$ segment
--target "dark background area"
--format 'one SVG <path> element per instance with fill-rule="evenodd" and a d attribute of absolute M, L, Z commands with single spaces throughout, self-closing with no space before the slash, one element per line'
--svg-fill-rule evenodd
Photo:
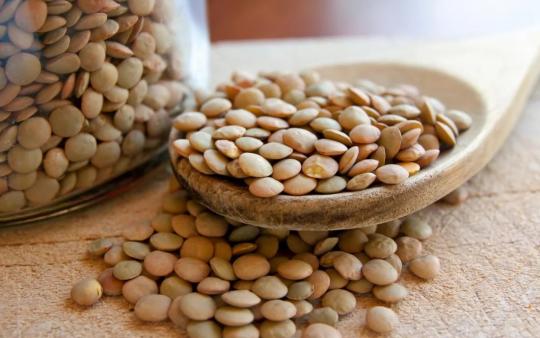
<path fill-rule="evenodd" d="M 500 32 L 529 27 L 540 23 L 540 0 L 208 0 L 208 15 L 212 41 L 298 37 L 356 35 L 407 36 L 429 38 L 448 37 L 460 37 Z"/>

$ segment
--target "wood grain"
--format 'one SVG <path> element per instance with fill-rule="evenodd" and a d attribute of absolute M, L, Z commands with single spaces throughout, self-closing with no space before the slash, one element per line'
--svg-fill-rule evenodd
<path fill-rule="evenodd" d="M 496 157 L 467 184 L 472 196 L 464 205 L 453 207 L 442 204 L 432 205 L 420 213 L 434 228 L 434 236 L 425 243 L 425 250 L 441 257 L 442 273 L 434 282 L 426 283 L 407 275 L 402 282 L 410 289 L 410 296 L 394 308 L 400 316 L 401 326 L 391 337 L 537 337 L 540 329 L 540 237 L 537 232 L 540 227 L 540 132 L 540 87 L 537 87 L 514 131 Z M 101 262 L 85 256 L 86 245 L 93 239 L 104 236 L 117 238 L 125 228 L 138 222 L 147 222 L 158 209 L 169 175 L 163 168 L 145 178 L 131 191 L 99 206 L 38 224 L 0 230 L 0 337 L 186 337 L 184 333 L 167 323 L 145 324 L 136 320 L 128 304 L 120 298 L 106 298 L 91 309 L 82 309 L 69 301 L 69 291 L 72 284 L 81 278 L 95 275 L 105 267 Z M 371 298 L 360 297 L 357 311 L 343 319 L 338 327 L 345 338 L 376 337 L 363 328 L 365 308 L 377 302 Z M 320 41 L 322 46 L 334 45 L 333 51 L 338 59 L 351 45 L 361 46 L 365 40 Z M 217 59 L 240 59 L 249 48 L 224 46 L 228 50 L 217 48 L 214 52 Z M 293 41 L 295 55 L 302 54 L 318 43 Z M 276 57 L 275 68 L 285 66 Z M 265 49 L 271 45 L 257 45 Z"/>

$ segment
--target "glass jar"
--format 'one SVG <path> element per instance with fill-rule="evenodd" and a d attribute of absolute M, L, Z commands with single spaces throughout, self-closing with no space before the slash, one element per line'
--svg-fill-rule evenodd
<path fill-rule="evenodd" d="M 171 117 L 179 113 L 193 86 L 205 86 L 208 74 L 208 40 L 204 1 L 166 0 L 0 0 L 0 224 L 8 224 L 70 210 L 95 201 L 111 188 L 119 187 L 118 179 L 128 180 L 136 172 L 143 172 L 166 147 Z"/>

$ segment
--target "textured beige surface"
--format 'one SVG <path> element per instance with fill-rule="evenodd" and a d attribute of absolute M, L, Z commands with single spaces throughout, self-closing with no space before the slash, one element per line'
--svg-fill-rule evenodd
<path fill-rule="evenodd" d="M 434 282 L 424 283 L 406 274 L 403 281 L 410 290 L 410 296 L 394 308 L 400 316 L 402 326 L 391 336 L 400 337 L 539 337 L 540 331 L 540 86 L 535 91 L 518 125 L 502 149 L 489 165 L 468 184 L 473 196 L 459 208 L 436 203 L 420 214 L 434 226 L 434 236 L 426 243 L 425 250 L 441 257 L 442 273 Z M 86 245 L 94 238 L 119 236 L 124 228 L 139 222 L 147 222 L 158 209 L 168 175 L 163 169 L 141 180 L 140 184 L 127 193 L 101 205 L 52 220 L 22 227 L 0 230 L 0 337 L 139 337 L 185 337 L 169 323 L 143 324 L 136 320 L 127 303 L 120 298 L 106 298 L 91 309 L 83 309 L 68 300 L 71 284 L 83 277 L 94 276 L 106 266 L 102 263 L 85 255 Z M 344 318 L 339 326 L 344 337 L 349 338 L 376 336 L 363 329 L 365 306 L 377 303 L 372 298 L 361 297 L 357 312 Z M 233 58 L 233 47 L 223 46 L 215 51 L 216 65 Z M 347 52 L 355 41 L 336 41 L 335 52 Z M 301 54 L 303 46 L 290 46 Z M 319 59 L 317 63 L 328 62 L 332 59 Z M 276 68 L 284 63 L 276 60 Z M 240 45 L 239 50 L 248 50 Z"/>

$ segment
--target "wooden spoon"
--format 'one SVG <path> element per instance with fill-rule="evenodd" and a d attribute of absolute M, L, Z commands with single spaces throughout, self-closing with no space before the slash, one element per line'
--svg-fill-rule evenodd
<path fill-rule="evenodd" d="M 448 51 L 462 57 L 454 63 L 444 61 L 425 64 L 418 62 L 414 65 L 387 62 L 350 64 L 321 67 L 317 69 L 324 78 L 351 82 L 363 77 L 385 85 L 408 83 L 418 86 L 423 93 L 438 98 L 449 108 L 463 110 L 472 115 L 473 126 L 460 136 L 457 144 L 453 149 L 443 152 L 437 161 L 400 185 L 372 187 L 360 192 L 345 192 L 329 195 L 310 195 L 299 197 L 283 195 L 268 199 L 255 197 L 242 185 L 222 177 L 204 175 L 191 168 L 186 160 L 179 161 L 174 151 L 170 151 L 172 165 L 177 176 L 200 202 L 215 212 L 240 222 L 265 227 L 281 227 L 300 230 L 321 230 L 355 228 L 377 224 L 408 215 L 433 203 L 461 185 L 485 166 L 503 143 L 514 125 L 539 74 L 538 49 L 534 47 L 527 52 L 497 55 L 500 59 L 480 58 L 478 53 Z M 177 131 L 172 131 L 171 140 L 178 138 Z M 396 55 L 406 57 L 405 51 L 398 50 Z"/>

